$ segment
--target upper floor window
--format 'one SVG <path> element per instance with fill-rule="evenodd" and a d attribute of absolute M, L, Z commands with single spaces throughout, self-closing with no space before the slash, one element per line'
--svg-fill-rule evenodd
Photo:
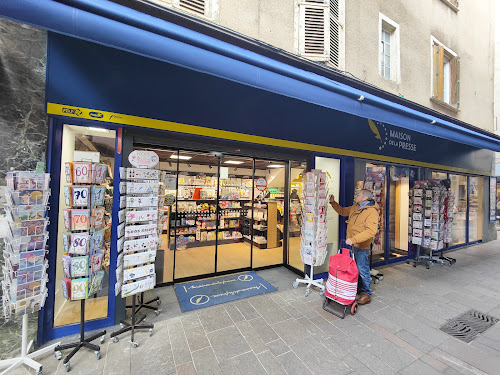
<path fill-rule="evenodd" d="M 218 13 L 219 0 L 149 0 L 149 1 L 163 6 L 170 7 L 184 11 L 213 21 L 216 20 Z"/>
<path fill-rule="evenodd" d="M 299 54 L 312 60 L 325 62 L 334 67 L 340 69 L 344 69 L 344 49 L 345 41 L 344 32 L 345 10 L 344 0 L 297 0 L 299 22 L 297 42 Z"/>
<path fill-rule="evenodd" d="M 382 14 L 379 14 L 379 33 L 380 47 L 379 70 L 381 76 L 387 79 L 399 82 L 400 78 L 400 53 L 399 40 L 400 30 L 399 25 Z"/>
<path fill-rule="evenodd" d="M 458 55 L 431 36 L 433 66 L 432 73 L 432 98 L 458 108 L 459 102 L 459 60 Z"/>

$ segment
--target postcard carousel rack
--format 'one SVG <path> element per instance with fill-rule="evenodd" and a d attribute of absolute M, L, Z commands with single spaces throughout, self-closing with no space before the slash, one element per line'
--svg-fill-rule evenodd
<path fill-rule="evenodd" d="M 33 359 L 53 350 L 59 343 L 52 345 L 31 353 L 29 353 L 34 341 L 27 343 L 28 321 L 28 314 L 36 312 L 43 307 L 47 294 L 46 284 L 47 280 L 46 270 L 48 266 L 46 245 L 48 237 L 48 199 L 50 195 L 49 183 L 51 176 L 47 173 L 41 173 L 26 171 L 7 172 L 6 179 L 7 184 L 6 193 L 7 203 L 5 207 L 9 230 L 8 234 L 4 239 L 5 244 L 4 255 L 5 264 L 2 268 L 3 275 L 2 286 L 2 292 L 3 312 L 6 319 L 22 316 L 21 356 L 0 361 L 0 369 L 6 368 L 1 374 L 6 374 L 22 365 L 35 369 L 38 375 L 42 373 L 42 365 Z"/>
<path fill-rule="evenodd" d="M 90 343 L 100 337 L 100 344 L 104 342 L 106 331 L 102 331 L 85 338 L 84 334 L 85 314 L 85 303 L 86 299 L 97 294 L 101 290 L 104 277 L 103 262 L 104 257 L 105 215 L 104 199 L 105 195 L 105 188 L 104 184 L 107 176 L 108 168 L 107 164 L 84 162 L 70 162 L 65 164 L 66 183 L 72 184 L 64 186 L 64 197 L 67 208 L 63 210 L 64 227 L 66 231 L 62 235 L 63 239 L 64 253 L 62 260 L 63 271 L 62 290 L 64 298 L 70 301 L 80 301 L 80 341 L 56 346 L 54 352 L 57 359 L 62 359 L 61 351 L 67 349 L 74 349 L 64 358 L 63 362 L 67 372 L 71 370 L 70 359 L 83 347 L 94 351 L 97 359 L 101 359 L 100 346 Z"/>
<path fill-rule="evenodd" d="M 119 335 L 131 331 L 131 344 L 135 349 L 140 344 L 134 340 L 135 329 L 148 329 L 151 337 L 154 324 L 140 324 L 145 319 L 145 315 L 137 317 L 138 310 L 145 307 L 153 309 L 158 315 L 161 310 L 147 304 L 154 302 L 160 304 L 159 297 L 144 303 L 144 292 L 154 288 L 156 284 L 155 262 L 157 249 L 159 244 L 159 235 L 162 229 L 162 222 L 160 218 L 164 210 L 159 210 L 160 200 L 164 199 L 159 197 L 161 172 L 157 169 L 153 169 L 159 162 L 158 155 L 153 152 L 135 150 L 129 156 L 129 160 L 135 168 L 120 167 L 120 193 L 126 193 L 120 199 L 120 207 L 118 233 L 117 282 L 115 286 L 115 294 L 121 293 L 122 298 L 132 296 L 131 315 L 130 321 L 121 320 L 121 329 L 110 334 L 114 342 L 119 342 Z M 137 306 L 137 295 L 140 295 L 140 302 Z"/>
<path fill-rule="evenodd" d="M 302 209 L 303 213 L 302 217 L 301 244 L 300 253 L 303 263 L 310 266 L 310 275 L 306 275 L 305 279 L 298 279 L 293 283 L 293 287 L 297 288 L 300 283 L 307 284 L 305 296 L 309 296 L 311 284 L 321 289 L 322 295 L 326 289 L 322 279 L 316 280 L 313 279 L 313 268 L 324 263 L 327 253 L 327 224 L 326 219 L 328 188 L 327 177 L 327 173 L 316 169 L 306 173 L 305 185 L 303 191 Z"/>

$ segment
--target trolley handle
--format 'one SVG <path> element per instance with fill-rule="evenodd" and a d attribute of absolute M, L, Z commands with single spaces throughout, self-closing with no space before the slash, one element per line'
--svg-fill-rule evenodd
<path fill-rule="evenodd" d="M 349 249 L 349 254 L 352 258 L 354 261 L 355 259 L 353 248 L 353 246 L 351 245 L 347 245 L 345 240 L 343 240 L 342 242 L 341 240 L 341 245 L 338 252 L 339 253 L 341 254 L 343 249 Z"/>

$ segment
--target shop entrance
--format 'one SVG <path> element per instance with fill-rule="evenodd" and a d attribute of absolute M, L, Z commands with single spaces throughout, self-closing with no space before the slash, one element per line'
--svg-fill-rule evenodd
<path fill-rule="evenodd" d="M 285 212 L 289 209 L 285 202 L 289 194 L 284 187 L 289 186 L 290 162 L 284 161 L 210 153 L 190 150 L 141 146 L 137 145 L 133 149 L 154 151 L 160 158 L 160 170 L 165 172 L 164 187 L 165 200 L 160 249 L 157 255 L 157 264 L 158 282 L 167 283 L 236 271 L 247 270 L 284 264 L 287 252 L 286 231 L 289 225 Z"/>

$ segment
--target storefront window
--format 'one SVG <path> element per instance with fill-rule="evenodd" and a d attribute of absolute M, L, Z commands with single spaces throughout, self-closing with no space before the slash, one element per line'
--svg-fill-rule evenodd
<path fill-rule="evenodd" d="M 483 208 L 483 178 L 479 177 L 470 177 L 469 180 L 469 240 L 470 242 L 482 240 Z"/>
<path fill-rule="evenodd" d="M 431 174 L 431 179 L 434 179 L 443 180 L 448 178 L 446 172 L 439 172 L 433 171 Z"/>
<path fill-rule="evenodd" d="M 64 276 L 62 261 L 65 251 L 63 240 L 63 235 L 65 231 L 64 209 L 68 207 L 65 197 L 65 186 L 69 185 L 65 178 L 66 174 L 65 163 L 74 162 L 90 162 L 107 164 L 107 177 L 104 184 L 105 188 L 104 205 L 105 210 L 104 219 L 104 256 L 103 263 L 104 276 L 102 288 L 98 293 L 88 297 L 85 301 L 85 317 L 86 321 L 108 317 L 108 311 L 109 272 L 110 268 L 109 260 L 111 229 L 111 217 L 113 186 L 113 179 L 115 148 L 115 131 L 98 128 L 93 128 L 69 125 L 64 125 L 63 131 L 61 165 L 61 173 L 58 229 L 55 294 L 54 319 L 54 328 L 80 322 L 80 300 L 71 301 L 65 298 L 61 287 Z"/>
<path fill-rule="evenodd" d="M 303 195 L 303 185 L 307 166 L 306 163 L 296 162 L 292 162 L 290 176 L 290 188 L 289 205 L 290 209 L 289 226 L 288 253 L 288 264 L 299 270 L 304 270 L 304 265 L 302 262 L 300 254 L 301 234 L 302 205 Z"/>
<path fill-rule="evenodd" d="M 467 203 L 467 176 L 449 174 L 450 182 L 450 188 L 455 197 L 455 205 L 453 209 L 454 214 L 453 217 L 454 222 L 452 242 L 451 245 L 465 244 L 466 240 L 466 225 Z"/>
<path fill-rule="evenodd" d="M 391 166 L 390 171 L 389 190 L 390 188 L 389 221 L 389 234 L 390 247 L 389 258 L 394 258 L 408 255 L 409 245 L 408 223 L 409 211 L 409 191 L 413 186 L 417 173 L 415 168 Z"/>

